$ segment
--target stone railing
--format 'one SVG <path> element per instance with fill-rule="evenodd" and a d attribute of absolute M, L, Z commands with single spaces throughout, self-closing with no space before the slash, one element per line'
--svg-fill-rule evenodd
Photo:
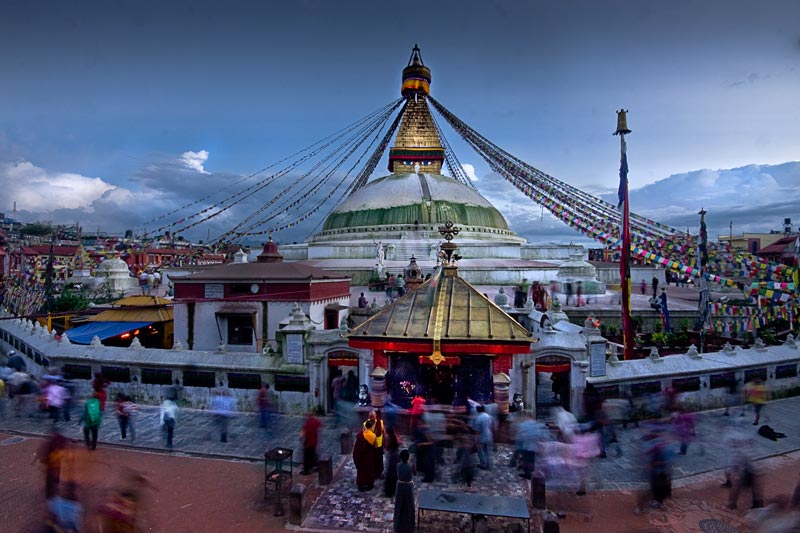
<path fill-rule="evenodd" d="M 169 350 L 144 348 L 135 340 L 131 347 L 106 347 L 97 341 L 88 346 L 72 344 L 68 339 L 68 331 L 58 339 L 54 333 L 35 323 L 18 319 L 8 319 L 0 311 L 0 345 L 5 351 L 14 350 L 26 360 L 28 373 L 37 378 L 54 367 L 74 380 L 79 397 L 88 397 L 91 393 L 91 381 L 98 372 L 111 382 L 107 390 L 109 398 L 121 392 L 129 395 L 140 403 L 158 405 L 166 396 L 169 388 L 178 385 L 181 390 L 181 406 L 204 409 L 209 407 L 213 390 L 217 387 L 226 387 L 237 400 L 238 411 L 251 411 L 256 409 L 256 396 L 262 383 L 269 383 L 273 404 L 281 412 L 301 414 L 309 408 L 310 396 L 307 372 L 287 371 L 282 368 L 282 358 L 277 355 L 182 350 L 179 342 L 177 348 Z"/>

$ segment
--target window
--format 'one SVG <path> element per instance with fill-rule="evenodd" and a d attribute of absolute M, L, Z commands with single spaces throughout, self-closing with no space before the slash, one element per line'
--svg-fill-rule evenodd
<path fill-rule="evenodd" d="M 767 368 L 756 368 L 754 369 L 750 369 L 745 371 L 745 383 L 748 383 L 757 379 L 764 381 L 766 381 L 767 377 Z"/>
<path fill-rule="evenodd" d="M 700 391 L 700 377 L 688 377 L 686 378 L 676 378 L 672 380 L 672 385 L 674 389 L 678 392 L 685 392 Z"/>
<path fill-rule="evenodd" d="M 187 370 L 183 372 L 183 385 L 189 387 L 203 387 L 214 388 L 216 385 L 214 372 L 194 371 Z"/>
<path fill-rule="evenodd" d="M 620 398 L 620 392 L 619 385 L 607 385 L 605 386 L 596 386 L 595 388 L 596 392 L 599 397 L 604 399 L 609 398 Z"/>
<path fill-rule="evenodd" d="M 226 319 L 227 325 L 227 344 L 232 345 L 252 345 L 253 341 L 253 322 L 252 315 L 246 314 L 238 314 L 236 315 L 227 315 Z"/>
<path fill-rule="evenodd" d="M 275 377 L 275 391 L 286 391 L 305 392 L 309 392 L 310 386 L 309 377 L 298 375 L 287 375 L 277 374 Z"/>
<path fill-rule="evenodd" d="M 775 374 L 775 378 L 778 379 L 797 377 L 798 373 L 796 364 L 789 364 L 787 365 L 780 365 L 776 366 Z"/>
<path fill-rule="evenodd" d="M 228 384 L 229 388 L 238 389 L 261 389 L 261 375 L 257 374 L 235 373 L 230 372 L 227 374 L 228 378 Z"/>
<path fill-rule="evenodd" d="M 113 382 L 126 383 L 130 382 L 131 379 L 130 368 L 113 366 L 101 366 L 101 372 L 103 377 L 109 381 Z"/>
<path fill-rule="evenodd" d="M 230 295 L 247 295 L 251 294 L 250 288 L 251 284 L 247 283 L 238 283 L 229 285 Z"/>
<path fill-rule="evenodd" d="M 167 385 L 172 385 L 172 371 L 168 369 L 164 369 L 142 368 L 141 373 L 141 380 L 142 384 Z"/>
<path fill-rule="evenodd" d="M 729 387 L 735 379 L 735 372 L 726 372 L 728 373 L 713 374 L 710 376 L 710 380 L 709 387 L 712 389 Z"/>
<path fill-rule="evenodd" d="M 655 393 L 660 393 L 662 390 L 660 381 L 652 381 L 654 382 L 639 383 L 635 383 L 631 385 L 631 392 L 633 396 L 638 396 Z"/>
<path fill-rule="evenodd" d="M 64 364 L 63 369 L 64 375 L 69 379 L 83 379 L 87 380 L 92 379 L 92 371 L 91 366 L 87 365 Z"/>
<path fill-rule="evenodd" d="M 333 329 L 337 329 L 339 327 L 338 320 L 338 309 L 325 309 L 325 315 L 324 313 L 325 321 L 325 330 Z"/>

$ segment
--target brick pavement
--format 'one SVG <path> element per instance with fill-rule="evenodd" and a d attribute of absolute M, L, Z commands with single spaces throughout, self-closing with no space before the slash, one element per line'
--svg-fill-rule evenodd
<path fill-rule="evenodd" d="M 206 411 L 191 409 L 180 409 L 174 437 L 174 450 L 190 454 L 252 460 L 263 460 L 265 451 L 276 446 L 288 447 L 295 450 L 293 458 L 296 462 L 302 459 L 302 450 L 298 435 L 305 418 L 299 416 L 275 415 L 271 417 L 270 427 L 266 429 L 259 428 L 257 417 L 254 413 L 238 413 L 230 419 L 228 443 L 220 442 L 219 432 L 212 414 Z M 98 440 L 99 444 L 158 450 L 166 449 L 164 436 L 160 428 L 158 407 L 145 405 L 138 407 L 138 412 L 134 415 L 135 439 L 121 440 L 112 402 L 108 401 Z M 24 434 L 45 435 L 52 422 L 43 413 L 27 413 L 15 418 L 9 400 L 2 400 L 0 406 L 0 429 Z M 320 453 L 335 455 L 339 450 L 339 430 L 333 426 L 333 418 L 323 419 Z M 73 408 L 70 422 L 60 421 L 58 425 L 64 434 L 74 439 L 82 439 L 82 429 L 78 422 L 82 408 L 82 401 Z"/>
<path fill-rule="evenodd" d="M 359 492 L 355 482 L 355 468 L 351 459 L 345 458 L 334 481 L 317 500 L 303 524 L 308 529 L 349 529 L 376 533 L 391 530 L 393 517 L 394 499 L 383 497 L 383 480 L 377 480 L 372 491 Z M 511 447 L 499 446 L 495 458 L 495 469 L 488 471 L 475 469 L 476 477 L 469 490 L 464 483 L 453 481 L 455 450 L 445 450 L 445 465 L 437 465 L 437 479 L 431 483 L 421 483 L 421 477 L 415 479 L 416 490 L 438 490 L 450 492 L 474 492 L 502 496 L 517 496 L 529 499 L 527 486 L 514 470 L 507 467 L 511 456 Z M 470 519 L 465 515 L 427 512 L 422 522 L 442 531 L 457 531 L 470 528 Z M 511 521 L 493 518 L 492 522 L 495 527 Z"/>
<path fill-rule="evenodd" d="M 724 465 L 726 451 L 718 442 L 726 424 L 736 423 L 753 433 L 753 450 L 756 457 L 779 461 L 800 449 L 800 417 L 795 416 L 800 408 L 800 397 L 770 402 L 765 408 L 765 422 L 789 436 L 776 442 L 757 436 L 755 427 L 751 425 L 752 415 L 723 417 L 720 410 L 698 414 L 698 441 L 690 446 L 688 455 L 677 457 L 675 464 L 676 489 L 704 483 L 713 487 L 722 477 L 718 469 Z M 240 413 L 232 420 L 228 444 L 219 442 L 211 415 L 203 411 L 183 409 L 180 414 L 175 438 L 176 454 L 261 461 L 265 450 L 274 446 L 294 447 L 296 461 L 300 456 L 298 433 L 303 417 L 276 415 L 269 430 L 258 429 L 255 414 Z M 391 524 L 391 502 L 378 496 L 378 487 L 371 493 L 359 494 L 355 488 L 352 459 L 339 455 L 339 431 L 332 427 L 332 418 L 326 418 L 321 443 L 322 452 L 332 455 L 339 467 L 333 484 L 326 488 L 317 487 L 315 476 L 295 476 L 312 488 L 314 494 L 320 493 L 303 526 L 313 529 L 355 531 L 379 531 Z M 630 428 L 619 433 L 624 455 L 595 461 L 590 468 L 589 492 L 607 491 L 628 497 L 641 487 L 641 461 L 634 449 L 642 431 Z M 165 451 L 158 423 L 158 408 L 142 406 L 136 418 L 136 441 L 121 441 L 110 404 L 100 434 L 100 447 L 128 448 L 141 451 Z M 476 485 L 482 493 L 523 495 L 527 489 L 522 481 L 506 466 L 511 449 L 501 445 L 491 475 L 481 471 Z M 0 430 L 25 435 L 44 435 L 51 423 L 43 416 L 14 416 L 6 399 L 0 409 Z M 66 435 L 78 439 L 83 438 L 76 417 L 71 423 L 60 423 Z M 460 490 L 449 483 L 449 476 L 446 472 L 432 487 L 447 490 Z M 463 527 L 465 518 L 454 516 L 443 520 L 456 530 Z M 694 509 L 692 513 L 701 513 L 702 509 Z"/>

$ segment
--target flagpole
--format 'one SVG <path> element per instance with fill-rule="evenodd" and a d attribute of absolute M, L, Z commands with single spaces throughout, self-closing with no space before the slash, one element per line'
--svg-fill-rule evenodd
<path fill-rule="evenodd" d="M 708 281 L 706 277 L 706 271 L 708 260 L 707 228 L 704 217 L 707 212 L 701 206 L 701 210 L 697 213 L 700 215 L 700 227 L 698 253 L 697 260 L 700 274 L 699 281 L 700 292 L 698 306 L 699 317 L 697 326 L 700 328 L 700 353 L 704 353 L 705 330 L 708 319 L 708 314 L 709 292 Z"/>
<path fill-rule="evenodd" d="M 617 128 L 613 135 L 620 135 L 621 160 L 620 164 L 619 206 L 622 210 L 620 235 L 621 239 L 620 272 L 622 314 L 621 319 L 623 338 L 623 360 L 633 359 L 633 349 L 635 341 L 635 335 L 630 305 L 631 286 L 630 265 L 630 236 L 629 219 L 628 168 L 626 150 L 625 135 L 632 132 L 627 126 L 626 110 L 620 109 L 617 113 Z"/>

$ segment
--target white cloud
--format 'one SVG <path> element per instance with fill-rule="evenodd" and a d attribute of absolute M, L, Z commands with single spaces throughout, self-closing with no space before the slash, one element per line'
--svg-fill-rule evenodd
<path fill-rule="evenodd" d="M 42 168 L 26 161 L 0 164 L 0 185 L 3 191 L 3 208 L 9 210 L 15 201 L 18 209 L 30 211 L 50 211 L 61 208 L 72 209 L 90 207 L 93 201 L 117 187 L 97 177 L 93 178 L 74 173 L 53 171 Z"/>
<path fill-rule="evenodd" d="M 197 152 L 191 151 L 187 151 L 182 154 L 180 159 L 182 164 L 187 168 L 202 174 L 209 174 L 209 172 L 204 169 L 204 164 L 207 160 L 209 156 L 209 152 L 206 150 L 201 150 Z"/>
<path fill-rule="evenodd" d="M 632 209 L 636 213 L 680 229 L 695 231 L 699 223 L 698 211 L 704 207 L 708 212 L 706 219 L 710 235 L 727 234 L 729 222 L 733 221 L 735 232 L 749 231 L 764 232 L 780 228 L 784 217 L 798 218 L 797 207 L 800 203 L 800 162 L 789 162 L 778 165 L 760 165 L 754 164 L 732 169 L 700 170 L 673 175 L 630 192 Z M 524 196 L 497 174 L 491 173 L 482 177 L 479 183 L 482 194 L 497 207 L 515 231 L 532 242 L 572 240 L 577 234 L 530 199 Z M 616 204 L 616 192 L 589 186 L 582 189 Z"/>
<path fill-rule="evenodd" d="M 466 163 L 461 163 L 462 168 L 469 179 L 474 182 L 479 181 L 479 178 L 477 177 L 474 165 Z"/>

